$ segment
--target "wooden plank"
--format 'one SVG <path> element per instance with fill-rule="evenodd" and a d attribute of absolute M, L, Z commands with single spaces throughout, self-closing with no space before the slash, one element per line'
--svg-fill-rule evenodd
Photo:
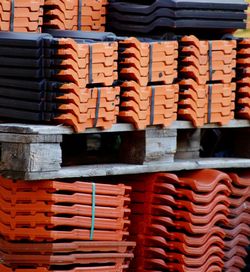
<path fill-rule="evenodd" d="M 70 134 L 74 133 L 72 128 L 64 126 L 46 125 L 38 125 L 24 124 L 8 123 L 0 124 L 0 132 L 12 133 L 29 134 Z M 87 129 L 84 133 L 103 133 L 116 132 L 135 131 L 135 130 L 132 124 L 115 124 L 112 128 L 108 130 L 94 129 Z M 201 128 L 209 129 L 207 128 L 239 128 L 250 127 L 250 121 L 246 120 L 231 120 L 227 125 L 221 126 L 214 124 L 208 124 Z M 191 122 L 187 121 L 176 121 L 167 129 L 190 129 L 194 128 Z"/>
<path fill-rule="evenodd" d="M 232 168 L 250 168 L 250 159 L 232 158 L 204 158 L 206 159 L 184 160 L 179 160 L 172 163 L 153 163 L 142 165 L 120 164 L 96 165 L 91 165 L 68 167 L 63 167 L 61 170 L 53 172 L 34 173 L 6 172 L 4 174 L 10 177 L 15 178 L 20 178 L 28 180 L 54 179 L 65 178 L 77 178 L 86 177 L 119 175 L 148 173 L 173 171 L 190 170 L 209 168 L 221 169 Z"/>
<path fill-rule="evenodd" d="M 0 138 L 2 157 L 1 170 L 6 171 L 28 172 L 57 171 L 61 168 L 62 159 L 62 155 L 67 148 L 71 148 L 70 143 L 67 147 L 65 144 L 65 136 L 76 140 L 75 152 L 71 154 L 70 160 L 76 165 L 77 156 L 81 155 L 80 153 L 76 152 L 78 147 L 81 147 L 79 139 L 78 140 L 74 137 L 84 137 L 84 134 L 73 134 L 65 135 L 63 140 L 63 135 L 59 134 L 20 134 L 8 133 L 0 133 Z M 173 162 L 175 151 L 176 153 L 176 144 L 177 130 L 161 129 L 153 127 L 146 130 L 120 133 L 120 137 L 123 139 L 122 144 L 119 150 L 121 160 L 116 159 L 109 161 L 124 163 L 141 164 L 154 161 L 161 162 Z M 105 150 L 105 155 L 109 156 L 109 150 Z M 87 161 L 86 162 L 82 162 L 79 164 L 91 164 Z M 106 138 L 110 138 L 110 134 L 106 134 Z M 108 161 L 99 161 L 102 163 L 106 163 Z M 64 162 L 67 166 L 67 162 L 64 159 Z M 99 162 L 95 159 L 95 163 Z M 61 146 L 59 141 L 63 144 Z"/>
<path fill-rule="evenodd" d="M 0 142 L 13 143 L 58 143 L 62 142 L 62 135 L 42 135 L 26 134 L 22 134 L 4 133 L 0 133 Z"/>
<path fill-rule="evenodd" d="M 6 123 L 4 124 L 0 124 L 0 132 L 10 133 L 31 134 L 48 134 L 46 135 L 53 134 L 70 134 L 74 133 L 73 129 L 70 127 L 65 126 L 45 125 L 38 125 L 22 124 L 10 123 Z M 88 129 L 82 133 L 103 133 L 118 132 L 129 131 L 133 131 L 135 130 L 132 124 L 114 124 L 112 128 L 107 130 L 97 129 Z"/>
<path fill-rule="evenodd" d="M 250 120 L 238 120 L 234 119 L 236 120 L 232 120 L 227 124 L 222 126 L 217 124 L 207 124 L 200 128 L 203 128 L 201 129 L 219 128 L 240 128 L 250 127 Z M 172 124 L 171 128 L 182 129 L 190 129 L 194 128 L 191 122 L 187 121 L 177 121 Z"/>
<path fill-rule="evenodd" d="M 187 160 L 194 159 L 198 159 L 200 156 L 200 152 L 198 151 L 180 151 L 176 152 L 176 153 L 174 157 L 176 159 Z"/>

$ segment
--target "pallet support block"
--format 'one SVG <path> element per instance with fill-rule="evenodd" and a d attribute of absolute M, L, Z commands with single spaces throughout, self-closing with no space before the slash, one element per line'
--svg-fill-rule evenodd
<path fill-rule="evenodd" d="M 201 133 L 201 129 L 189 129 L 185 130 L 180 130 L 178 131 L 177 144 L 177 151 L 175 157 L 175 159 L 195 159 L 199 158 L 200 148 Z"/>
<path fill-rule="evenodd" d="M 39 135 L 17 134 L 0 134 L 1 150 L 1 171 L 33 172 L 44 172 L 57 171 L 61 169 L 62 158 L 62 154 L 60 144 L 62 141 L 62 135 Z"/>
<path fill-rule="evenodd" d="M 154 127 L 141 131 L 136 131 L 132 133 L 127 132 L 122 134 L 122 144 L 120 150 L 120 154 L 123 154 L 122 162 L 127 163 L 140 164 L 144 164 L 156 162 L 173 162 L 177 144 L 177 129 L 169 129 Z"/>
<path fill-rule="evenodd" d="M 155 128 L 150 128 L 145 131 L 145 138 L 146 142 L 145 149 L 146 150 L 145 155 L 145 163 L 158 162 L 173 162 L 177 147 L 177 130 L 175 129 L 169 129 L 163 128 L 159 129 L 154 127 Z"/>

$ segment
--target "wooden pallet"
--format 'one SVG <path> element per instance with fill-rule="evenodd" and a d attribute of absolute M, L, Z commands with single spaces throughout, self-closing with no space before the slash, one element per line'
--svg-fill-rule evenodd
<path fill-rule="evenodd" d="M 239 136 L 244 143 L 237 146 L 238 158 L 199 158 L 202 129 L 196 129 L 187 121 L 177 121 L 171 127 L 166 129 L 154 127 L 139 131 L 128 124 L 116 124 L 111 130 L 103 131 L 96 129 L 91 129 L 81 134 L 75 134 L 69 127 L 40 125 L 10 124 L 0 124 L 1 163 L 0 167 L 2 175 L 16 179 L 30 180 L 64 178 L 113 175 L 132 174 L 165 171 L 172 171 L 208 168 L 235 168 L 250 167 L 250 144 L 248 143 L 250 122 L 235 120 L 222 128 L 236 128 L 235 139 Z M 207 125 L 204 129 L 219 128 L 214 125 Z"/>

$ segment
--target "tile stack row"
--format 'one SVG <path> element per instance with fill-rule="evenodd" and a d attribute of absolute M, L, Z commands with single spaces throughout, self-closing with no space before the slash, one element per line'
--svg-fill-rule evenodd
<path fill-rule="evenodd" d="M 130 199 L 130 187 L 122 185 L 112 185 L 79 181 L 70 182 L 56 181 L 39 181 L 31 183 L 23 181 L 14 181 L 1 178 L 0 187 L 1 214 L 0 231 L 1 237 L 0 241 L 1 247 L 1 271 L 31 271 L 76 271 L 81 272 L 102 271 L 121 272 L 128 267 L 129 261 L 133 256 L 132 251 L 136 243 L 127 241 L 129 222 L 128 218 L 130 213 L 128 206 Z"/>
<path fill-rule="evenodd" d="M 245 20 L 247 16 L 245 12 L 247 8 L 247 3 L 243 0 L 234 1 L 228 0 L 205 0 L 201 1 L 193 0 L 174 0 L 168 1 L 162 0 L 146 1 L 116 0 L 111 0 L 110 3 L 108 27 L 115 31 L 125 33 L 135 33 L 152 34 L 159 33 L 164 34 L 168 31 L 177 31 L 180 29 L 191 29 L 193 33 L 196 31 L 203 29 L 213 29 L 213 31 L 223 30 L 230 31 L 242 28 L 242 29 L 246 28 Z"/>
<path fill-rule="evenodd" d="M 234 118 L 236 84 L 233 81 L 236 75 L 236 41 L 219 40 L 209 41 L 202 41 L 194 36 L 183 36 L 180 42 L 179 71 L 180 97 L 179 101 L 178 116 L 181 119 L 193 121 L 194 126 L 200 127 L 208 123 L 218 123 L 222 125 L 227 123 Z"/>
<path fill-rule="evenodd" d="M 117 71 L 118 45 L 109 34 L 90 34 L 82 32 L 63 32 L 54 30 L 53 35 L 47 34 L 34 34 L 26 33 L 21 34 L 0 32 L 1 63 L 0 68 L 1 79 L 0 84 L 0 117 L 5 118 L 13 118 L 21 120 L 42 122 L 49 121 L 73 126 L 76 131 L 82 131 L 86 128 L 93 127 L 111 128 L 112 124 L 116 123 L 116 119 L 119 112 L 119 99 L 120 87 L 112 87 L 118 76 Z M 9 46 L 11 43 L 11 51 Z"/>
<path fill-rule="evenodd" d="M 132 187 L 131 206 L 132 215 L 131 222 L 131 229 L 130 233 L 136 237 L 137 246 L 135 252 L 135 258 L 130 265 L 136 271 L 180 271 L 184 272 L 221 271 L 223 264 L 224 230 L 217 224 L 227 222 L 228 209 L 229 201 L 227 196 L 230 192 L 230 185 L 226 175 L 220 175 L 216 172 L 202 171 L 202 172 L 187 174 L 183 177 L 178 177 L 172 174 L 157 174 L 138 178 L 135 182 L 131 183 Z"/>
<path fill-rule="evenodd" d="M 247 23 L 246 29 L 249 30 L 250 28 L 250 8 L 249 3 L 250 5 L 250 0 L 246 0 L 247 5 L 248 3 L 248 8 L 246 12 L 247 14 L 247 19 L 246 23 Z"/>
<path fill-rule="evenodd" d="M 106 31 L 107 21 L 107 16 L 109 4 L 109 0 L 102 0 L 102 9 L 101 14 L 102 18 L 101 19 L 102 25 L 100 29 L 100 31 Z"/>
<path fill-rule="evenodd" d="M 14 0 L 16 1 L 8 0 L 1 0 L 0 5 L 0 31 L 4 31 L 27 32 L 40 32 L 41 28 L 43 24 L 43 8 L 44 0 Z"/>
<path fill-rule="evenodd" d="M 60 88 L 67 92 L 65 97 L 65 93 L 57 99 L 64 102 L 66 112 L 54 118 L 59 123 L 73 126 L 76 131 L 83 131 L 87 128 L 98 127 L 105 129 L 109 129 L 117 122 L 117 118 L 119 111 L 119 103 L 120 87 L 112 87 L 118 79 L 117 63 L 118 55 L 118 44 L 116 41 L 116 36 L 111 33 L 90 33 L 68 31 L 64 34 L 60 30 L 51 32 L 51 34 L 59 39 L 59 43 L 58 52 L 61 59 L 64 55 L 66 65 L 62 65 L 58 75 L 54 77 L 61 82 L 67 83 Z M 72 93 L 79 95 L 74 99 L 67 95 Z M 70 39 L 66 46 L 64 44 L 66 36 Z M 67 51 L 63 51 L 66 47 Z M 60 54 L 62 51 L 62 56 Z"/>
<path fill-rule="evenodd" d="M 131 204 L 131 226 L 130 235 L 136 242 L 135 256 L 130 265 L 130 271 L 171 271 L 175 272 L 230 271 L 240 272 L 245 265 L 243 258 L 246 254 L 245 248 L 249 243 L 249 230 L 250 222 L 248 201 L 250 197 L 249 186 L 250 182 L 249 173 L 242 178 L 234 174 L 228 174 L 215 170 L 202 170 L 198 171 L 181 173 L 179 175 L 163 173 L 125 178 L 132 187 Z"/>
<path fill-rule="evenodd" d="M 230 212 L 228 218 L 229 222 L 225 228 L 226 235 L 225 238 L 225 257 L 224 255 L 225 264 L 224 266 L 226 271 L 241 272 L 246 266 L 246 262 L 245 258 L 248 256 L 247 248 L 250 244 L 250 201 L 250 171 L 244 171 L 239 174 L 229 174 L 232 181 L 231 184 L 230 204 Z"/>
<path fill-rule="evenodd" d="M 248 7 L 246 11 L 247 16 L 246 23 L 246 29 L 240 29 L 233 34 L 237 37 L 242 37 L 249 38 L 250 36 L 250 7 L 249 3 L 250 5 L 250 0 L 245 0 L 245 1 L 248 5 Z"/>
<path fill-rule="evenodd" d="M 167 41 L 139 40 L 135 38 L 128 38 L 119 42 L 119 79 L 121 82 L 121 101 L 119 117 L 120 121 L 125 122 L 133 123 L 136 128 L 143 129 L 150 125 L 157 125 L 168 126 L 177 119 L 178 85 L 174 83 L 177 77 L 178 42 L 174 41 Z"/>
<path fill-rule="evenodd" d="M 105 31 L 106 17 L 106 12 L 107 0 L 85 0 L 81 1 L 75 0 L 45 0 L 44 11 L 44 29 L 49 29 L 72 30 L 95 31 Z"/>
<path fill-rule="evenodd" d="M 242 39 L 238 41 L 237 52 L 237 87 L 236 108 L 236 117 L 244 119 L 250 119 L 250 90 L 249 92 L 250 84 L 250 39 Z"/>
<path fill-rule="evenodd" d="M 178 41 L 163 41 L 141 38 L 122 38 L 108 32 L 91 32 L 51 30 L 47 30 L 48 34 L 0 32 L 0 115 L 2 119 L 6 118 L 43 123 L 52 122 L 71 126 L 78 132 L 83 131 L 87 128 L 98 127 L 108 130 L 116 122 L 119 115 L 119 122 L 131 123 L 138 129 L 144 129 L 148 126 L 153 125 L 169 126 L 177 119 L 191 121 L 195 127 L 201 127 L 205 124 L 210 123 L 226 124 L 234 118 L 236 85 L 235 81 L 237 60 L 237 99 L 236 117 L 250 119 L 250 97 L 248 91 L 250 85 L 248 69 L 249 63 L 249 39 L 244 39 L 238 42 L 238 55 L 236 51 L 236 40 L 224 40 L 202 41 L 193 36 L 182 36 L 178 46 Z M 120 101 L 120 87 L 122 92 Z"/>

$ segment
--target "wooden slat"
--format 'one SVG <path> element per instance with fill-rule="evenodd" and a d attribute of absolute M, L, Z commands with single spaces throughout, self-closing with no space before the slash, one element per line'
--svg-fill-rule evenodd
<path fill-rule="evenodd" d="M 13 123 L 6 123 L 4 124 L 0 124 L 0 133 L 7 133 L 30 134 L 45 134 L 49 135 L 53 134 L 57 135 L 58 134 L 71 134 L 75 132 L 69 127 L 62 126 L 44 125 L 17 124 Z M 94 129 L 87 129 L 84 133 L 101 133 L 118 132 L 135 131 L 135 130 L 132 124 L 115 124 L 112 128 L 108 130 Z M 214 124 L 208 124 L 201 128 L 235 128 L 250 127 L 250 120 L 233 120 L 226 125 L 221 126 Z M 194 128 L 191 122 L 187 121 L 176 121 L 167 129 L 190 129 Z"/>
<path fill-rule="evenodd" d="M 15 178 L 20 178 L 28 180 L 51 179 L 84 177 L 105 176 L 123 175 L 130 174 L 137 174 L 159 172 L 177 171 L 184 170 L 191 170 L 209 168 L 221 169 L 232 168 L 250 168 L 250 159 L 230 158 L 209 158 L 207 159 L 181 160 L 176 161 L 172 163 L 153 163 L 141 165 L 121 164 L 95 165 L 91 165 L 68 167 L 64 167 L 60 170 L 55 172 L 49 172 L 37 173 L 24 173 L 12 172 L 11 176 Z M 7 171 L 6 173 L 8 175 Z"/>

